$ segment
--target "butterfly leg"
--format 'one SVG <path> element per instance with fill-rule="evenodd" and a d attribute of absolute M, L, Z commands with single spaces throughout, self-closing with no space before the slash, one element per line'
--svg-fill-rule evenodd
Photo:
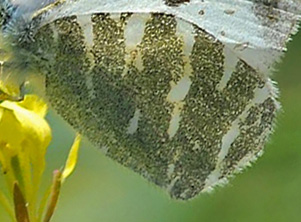
<path fill-rule="evenodd" d="M 17 96 L 9 95 L 9 94 L 5 92 L 0 89 L 0 102 L 5 101 L 3 100 L 7 100 L 17 102 L 24 100 L 24 95 L 21 95 L 23 94 Z"/>
<path fill-rule="evenodd" d="M 26 93 L 26 88 L 25 90 L 26 84 L 26 82 L 23 82 L 20 86 L 19 93 L 20 91 L 19 95 L 11 95 L 0 88 L 0 102 L 5 100 L 14 101 L 16 102 L 23 101 Z"/>

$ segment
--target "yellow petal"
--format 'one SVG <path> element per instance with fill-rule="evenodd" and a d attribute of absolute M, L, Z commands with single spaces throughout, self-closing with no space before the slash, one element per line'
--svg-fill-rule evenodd
<path fill-rule="evenodd" d="M 80 145 L 81 140 L 81 136 L 78 134 L 75 139 L 70 151 L 69 154 L 64 170 L 62 174 L 62 182 L 72 173 L 75 168 L 77 162 L 78 156 L 78 152 Z"/>
<path fill-rule="evenodd" d="M 0 109 L 0 121 L 1 121 L 3 114 L 4 110 L 2 109 Z"/>
<path fill-rule="evenodd" d="M 31 96 L 26 96 L 24 101 L 19 103 L 7 101 L 3 102 L 0 106 L 4 111 L 2 118 L 3 121 L 0 122 L 0 131 L 2 130 L 4 134 L 1 134 L 1 139 L 5 140 L 9 143 L 21 142 L 22 143 L 30 143 L 30 147 L 35 147 L 34 150 L 45 151 L 50 142 L 51 138 L 51 131 L 49 126 L 45 119 L 43 118 L 46 112 L 47 106 L 40 101 L 37 97 Z M 6 113 L 8 117 L 3 118 Z"/>
<path fill-rule="evenodd" d="M 0 120 L 0 144 L 9 144 L 0 151 L 8 162 L 12 157 L 17 156 L 20 164 L 20 171 L 13 171 L 20 184 L 21 189 L 24 191 L 24 195 L 29 201 L 34 202 L 36 197 L 36 192 L 39 185 L 41 177 L 45 167 L 45 158 L 46 150 L 51 140 L 51 131 L 49 125 L 43 117 L 45 116 L 47 107 L 38 97 L 29 95 L 25 97 L 24 101 L 20 102 L 16 102 L 6 101 L 0 104 L 0 109 L 3 117 Z M 2 165 L 7 168 L 12 167 L 4 161 L 2 161 Z M 34 183 L 34 187 L 29 185 Z M 30 208 L 30 214 L 32 211 Z"/>
<path fill-rule="evenodd" d="M 11 98 L 17 98 L 20 94 L 20 88 L 16 84 L 8 83 L 4 84 L 4 82 L 2 81 L 0 81 L 0 100 L 9 100 Z M 0 69 L 2 68 L 0 63 Z M 1 72 L 0 74 L 1 76 Z"/>
<path fill-rule="evenodd" d="M 3 109 L 2 107 L 2 117 L 0 123 L 0 139 L 1 143 L 8 144 L 10 144 L 10 148 L 11 147 L 15 148 L 10 151 L 15 151 L 15 153 L 11 155 L 15 155 L 17 154 L 21 144 L 25 137 L 24 133 L 23 135 L 23 130 L 20 122 L 16 120 L 16 118 L 13 111 L 8 109 Z"/>
<path fill-rule="evenodd" d="M 42 117 L 45 117 L 48 108 L 46 103 L 41 99 L 39 98 L 35 95 L 26 95 L 23 101 L 19 102 L 18 105 L 28 110 L 29 110 Z"/>

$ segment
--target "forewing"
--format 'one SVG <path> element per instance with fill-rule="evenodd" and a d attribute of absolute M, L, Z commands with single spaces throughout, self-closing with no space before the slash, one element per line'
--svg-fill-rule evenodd
<path fill-rule="evenodd" d="M 49 12 L 45 17 L 44 23 L 47 23 L 56 18 L 68 16 L 75 14 L 87 14 L 103 12 L 104 13 L 120 13 L 124 12 L 147 13 L 164 13 L 171 14 L 195 25 L 204 30 L 225 44 L 240 58 L 246 62 L 256 70 L 267 75 L 271 73 L 271 68 L 275 62 L 279 60 L 285 47 L 290 35 L 296 32 L 298 20 L 300 20 L 301 8 L 301 4 L 300 0 L 274 0 L 270 1 L 264 0 L 221 0 L 217 1 L 213 0 L 192 0 L 188 1 L 184 0 L 117 0 L 113 1 L 109 0 L 78 0 L 76 1 L 69 1 L 63 6 Z"/>

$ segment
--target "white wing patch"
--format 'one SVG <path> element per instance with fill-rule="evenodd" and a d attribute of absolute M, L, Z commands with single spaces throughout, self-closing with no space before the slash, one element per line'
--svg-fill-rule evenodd
<path fill-rule="evenodd" d="M 186 75 L 176 84 L 175 85 L 172 81 L 171 86 L 172 88 L 168 95 L 167 100 L 172 103 L 178 103 L 184 100 L 186 96 L 187 95 L 190 88 L 191 83 L 192 83 L 188 75 Z"/>
<path fill-rule="evenodd" d="M 227 84 L 230 79 L 233 72 L 235 71 L 237 63 L 238 63 L 239 59 L 234 53 L 234 52 L 229 49 L 228 47 L 224 47 L 224 74 L 220 82 L 217 86 L 217 89 L 221 91 L 225 88 Z"/>
<path fill-rule="evenodd" d="M 85 42 L 89 48 L 92 48 L 93 44 L 94 44 L 93 39 L 93 28 L 92 24 L 91 17 L 90 15 L 79 15 L 81 16 L 77 16 L 77 21 L 79 25 L 80 25 L 82 30 L 84 34 L 85 40 Z"/>
<path fill-rule="evenodd" d="M 49 22 L 55 18 L 63 17 L 67 15 L 77 14 L 78 15 L 104 12 L 113 13 L 129 12 L 144 13 L 169 13 L 177 16 L 177 17 L 196 25 L 214 36 L 228 47 L 232 48 L 239 58 L 245 61 L 255 69 L 263 73 L 270 73 L 269 69 L 274 62 L 280 58 L 282 52 L 285 48 L 285 44 L 288 39 L 289 35 L 297 31 L 297 22 L 300 18 L 301 8 L 301 4 L 293 0 L 285 0 L 277 1 L 280 9 L 273 9 L 273 13 L 269 22 L 262 19 L 268 19 L 269 14 L 262 14 L 263 12 L 256 8 L 256 2 L 245 0 L 222 0 L 216 1 L 192 0 L 188 3 L 182 4 L 178 7 L 168 7 L 163 0 L 117 0 L 113 1 L 109 0 L 79 0 L 74 2 L 70 1 L 61 8 L 55 9 L 45 16 L 44 24 Z M 247 43 L 247 47 L 242 50 L 236 47 Z M 256 51 L 256 57 L 253 56 Z"/>
<path fill-rule="evenodd" d="M 180 124 L 181 116 L 181 112 L 185 103 L 181 101 L 183 101 L 187 95 L 189 91 L 190 87 L 192 83 L 188 75 L 184 75 L 181 80 L 176 84 L 173 82 L 171 82 L 171 89 L 167 97 L 167 101 L 175 105 L 172 113 L 171 116 L 170 124 L 168 130 L 169 138 L 172 138 L 176 133 L 179 128 Z"/>
<path fill-rule="evenodd" d="M 127 133 L 129 134 L 133 134 L 137 131 L 138 127 L 138 123 L 141 115 L 141 113 L 139 109 L 136 109 L 136 110 L 132 119 L 130 120 L 128 130 L 127 128 Z"/>
<path fill-rule="evenodd" d="M 170 139 L 174 137 L 180 126 L 181 116 L 180 117 L 181 113 L 184 103 L 182 102 L 178 102 L 180 103 L 176 103 L 172 113 L 171 115 L 171 119 L 169 125 L 168 131 L 167 132 L 169 136 Z"/>
<path fill-rule="evenodd" d="M 85 39 L 85 45 L 87 48 L 87 54 L 92 65 L 93 63 L 94 65 L 94 57 L 91 51 L 93 47 L 94 43 L 93 26 L 90 15 L 79 15 L 81 16 L 77 16 L 77 22 L 80 26 L 82 31 L 83 31 L 83 35 Z M 92 76 L 91 76 L 89 72 L 84 76 L 86 76 L 85 81 L 86 79 L 86 85 L 88 89 L 89 96 L 92 98 L 96 98 L 95 93 Z"/>
<path fill-rule="evenodd" d="M 182 102 L 188 94 L 190 87 L 192 83 L 189 76 L 190 76 L 192 72 L 192 68 L 189 60 L 189 56 L 191 55 L 195 41 L 193 33 L 194 31 L 192 25 L 181 20 L 177 18 L 177 28 L 176 32 L 177 36 L 181 37 L 183 41 L 183 49 L 184 57 L 183 55 L 184 65 L 184 75 L 176 84 L 174 81 L 170 81 L 171 89 L 167 97 L 167 101 L 174 104 L 174 108 L 171 117 L 170 124 L 168 130 L 169 138 L 172 138 L 176 133 L 180 126 L 181 114 L 182 109 L 185 104 Z"/>
<path fill-rule="evenodd" d="M 254 90 L 254 97 L 252 101 L 247 105 L 244 111 L 232 124 L 229 130 L 224 136 L 222 140 L 222 144 L 221 149 L 218 155 L 217 163 L 214 172 L 213 170 L 206 180 L 204 190 L 201 192 L 206 192 L 211 190 L 216 184 L 220 184 L 221 169 L 223 161 L 228 153 L 229 149 L 231 145 L 240 134 L 239 124 L 247 117 L 251 108 L 255 105 L 261 104 L 267 99 L 271 97 L 271 92 L 275 92 L 275 89 L 272 82 L 267 81 L 266 85 L 262 88 L 258 88 Z M 250 163 L 250 161 L 255 160 L 254 154 L 248 155 L 238 162 L 236 169 L 238 171 L 242 169 Z M 263 136 L 266 134 L 264 133 L 261 135 Z"/>
<path fill-rule="evenodd" d="M 135 67 L 140 71 L 144 70 L 143 69 L 143 64 L 141 56 L 142 56 L 140 51 L 136 50 L 138 45 L 140 44 L 144 35 L 145 25 L 146 27 L 146 22 L 150 19 L 150 15 L 148 14 L 143 15 L 143 14 L 134 14 L 128 19 L 126 27 L 125 25 L 124 36 L 126 49 L 126 55 L 125 60 L 127 64 L 123 72 L 123 76 L 127 75 L 128 70 L 128 66 L 129 66 L 131 62 L 134 62 Z"/>

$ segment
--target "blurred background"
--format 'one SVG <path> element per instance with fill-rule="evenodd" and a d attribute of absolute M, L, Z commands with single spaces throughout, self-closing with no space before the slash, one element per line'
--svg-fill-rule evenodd
<path fill-rule="evenodd" d="M 301 221 L 301 32 L 288 44 L 288 51 L 281 64 L 277 64 L 277 70 L 273 79 L 277 81 L 281 92 L 280 98 L 283 108 L 283 112 L 279 114 L 277 128 L 265 150 L 264 155 L 250 168 L 243 173 L 239 175 L 224 187 L 215 189 L 212 194 L 203 194 L 188 202 L 181 202 L 173 200 L 162 190 L 129 170 L 119 165 L 106 157 L 86 141 L 83 142 L 76 171 L 64 184 L 57 210 L 52 222 L 198 222 L 205 221 L 216 222 L 220 221 L 227 222 L 288 222 Z M 53 141 L 48 151 L 45 184 L 50 183 L 53 170 L 61 167 L 67 156 L 74 137 L 74 132 L 56 115 L 50 112 L 48 118 L 53 130 Z M 0 222 L 9 221 L 0 205 Z"/>

